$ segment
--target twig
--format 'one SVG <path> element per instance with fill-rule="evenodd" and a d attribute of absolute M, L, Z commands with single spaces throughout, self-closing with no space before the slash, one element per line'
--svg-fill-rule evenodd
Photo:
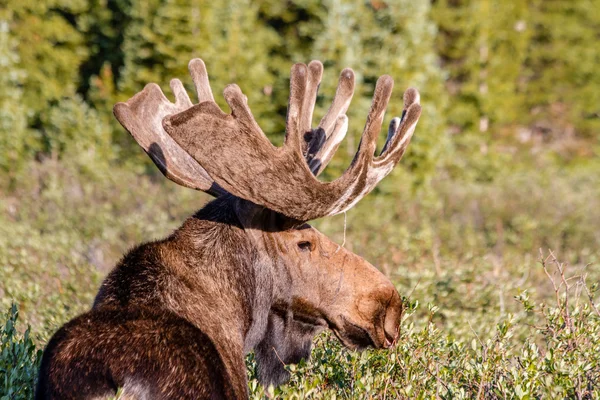
<path fill-rule="evenodd" d="M 569 304 L 569 296 L 568 291 L 570 287 L 569 286 L 565 277 L 566 265 L 563 263 L 559 263 L 552 250 L 549 250 L 555 264 L 560 274 L 561 282 L 561 287 L 563 283 L 565 286 L 565 298 L 564 313 L 566 322 L 570 332 L 573 333 L 574 331 L 574 326 L 570 315 Z"/>
<path fill-rule="evenodd" d="M 587 274 L 586 274 L 582 276 L 583 284 L 584 282 L 583 287 L 584 287 L 589 299 L 590 303 L 591 306 L 598 316 L 600 317 L 600 312 L 596 306 L 593 300 L 593 297 L 586 283 Z"/>
<path fill-rule="evenodd" d="M 347 213 L 348 212 L 344 211 L 344 223 L 343 236 L 343 240 L 341 245 L 338 245 L 338 247 L 334 253 L 335 255 L 340 249 L 340 248 L 344 247 L 346 242 L 346 238 L 347 222 Z"/>
<path fill-rule="evenodd" d="M 385 388 L 384 386 L 384 391 L 383 400 L 386 400 L 387 396 L 387 393 L 389 382 L 391 378 L 392 377 L 388 377 L 388 379 L 386 381 Z"/>
<path fill-rule="evenodd" d="M 471 330 L 479 342 L 482 347 L 482 362 L 485 363 L 487 358 L 487 347 L 481 340 L 479 336 L 475 330 L 473 328 L 469 320 L 467 322 Z M 481 378 L 479 383 L 478 390 L 477 398 L 478 400 L 482 398 L 483 392 L 484 381 L 485 377 L 485 373 L 482 372 Z"/>
<path fill-rule="evenodd" d="M 417 282 L 413 288 L 411 290 L 407 296 L 407 297 L 410 301 L 410 298 L 420 283 L 421 279 L 421 277 L 420 276 Z"/>
<path fill-rule="evenodd" d="M 471 321 L 467 321 L 468 324 L 471 330 L 481 345 L 483 349 L 483 347 L 485 347 L 484 343 L 481 340 L 478 334 L 477 333 L 473 328 L 470 322 Z"/>
<path fill-rule="evenodd" d="M 547 262 L 550 257 L 550 255 L 544 259 L 542 249 L 540 249 L 540 261 L 545 273 L 549 279 L 553 286 L 553 288 L 555 292 L 556 300 L 560 308 L 561 301 L 560 303 L 559 291 L 558 287 L 556 285 L 554 277 L 550 275 L 550 274 L 547 268 Z"/>
<path fill-rule="evenodd" d="M 284 367 L 286 366 L 286 363 L 284 362 L 283 361 L 279 355 L 277 351 L 273 346 L 272 348 L 277 357 Z"/>
<path fill-rule="evenodd" d="M 432 376 L 440 383 L 444 386 L 447 391 L 449 391 L 448 385 L 440 378 L 431 372 L 428 367 L 426 367 L 424 363 L 421 360 L 417 359 L 417 360 L 428 374 Z"/>

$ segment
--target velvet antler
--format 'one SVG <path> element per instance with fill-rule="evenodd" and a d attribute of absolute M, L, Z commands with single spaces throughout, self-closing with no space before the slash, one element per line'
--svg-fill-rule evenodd
<path fill-rule="evenodd" d="M 322 69 L 320 63 L 313 62 L 308 66 L 296 63 L 292 69 L 285 144 L 279 148 L 272 145 L 253 118 L 245 97 L 237 85 L 228 85 L 224 91 L 224 96 L 232 111 L 231 115 L 223 113 L 213 101 L 207 101 L 164 119 L 163 126 L 170 136 L 198 162 L 219 185 L 230 193 L 298 220 L 305 221 L 346 211 L 372 190 L 393 168 L 403 155 L 413 133 L 421 112 L 418 91 L 410 88 L 405 94 L 403 118 L 392 120 L 386 144 L 381 155 L 375 157 L 376 141 L 393 87 L 393 80 L 388 76 L 382 76 L 377 82 L 372 104 L 358 150 L 350 166 L 341 177 L 330 183 L 319 182 L 313 174 L 321 171 L 329 160 L 347 126 L 345 114 L 353 89 L 353 72 L 348 69 L 343 71 L 334 103 L 317 129 L 309 130 L 316 91 Z M 308 144 L 304 138 L 309 131 L 312 135 Z"/>
<path fill-rule="evenodd" d="M 255 121 L 247 103 L 247 99 L 236 84 L 227 85 L 224 96 L 231 109 L 231 114 L 225 114 L 214 101 L 203 61 L 196 59 L 190 62 L 190 70 L 199 98 L 199 104 L 192 105 L 179 80 L 172 80 L 171 86 L 177 100 L 175 104 L 169 102 L 156 85 L 150 85 L 127 102 L 115 105 L 115 114 L 120 122 L 136 139 L 168 178 L 178 183 L 217 195 L 227 192 L 300 221 L 305 221 L 346 211 L 372 190 L 394 167 L 403 155 L 415 129 L 421 112 L 418 90 L 410 88 L 404 93 L 404 109 L 401 118 L 394 118 L 390 123 L 387 140 L 380 155 L 375 157 L 376 142 L 393 86 L 393 79 L 385 74 L 377 82 L 371 107 L 358 150 L 351 164 L 341 177 L 332 182 L 321 182 L 315 178 L 326 166 L 337 149 L 347 130 L 348 124 L 346 113 L 354 91 L 354 72 L 346 68 L 341 73 L 337 90 L 331 107 L 315 129 L 311 129 L 312 116 L 323 69 L 321 62 L 313 61 L 309 65 L 297 64 L 292 67 L 285 144 L 280 148 L 273 146 Z"/>

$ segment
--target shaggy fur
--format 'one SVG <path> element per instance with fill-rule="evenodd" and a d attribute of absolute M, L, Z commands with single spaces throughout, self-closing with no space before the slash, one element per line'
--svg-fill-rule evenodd
<path fill-rule="evenodd" d="M 91 311 L 69 322 L 55 334 L 44 352 L 37 394 L 37 399 L 66 399 L 101 398 L 114 394 L 117 388 L 123 388 L 124 394 L 139 398 L 247 398 L 247 382 L 244 355 L 255 348 L 260 381 L 264 384 L 281 384 L 290 377 L 283 366 L 309 356 L 313 336 L 329 326 L 347 346 L 354 348 L 370 345 L 383 347 L 395 338 L 401 307 L 399 296 L 384 276 L 363 260 L 333 243 L 309 225 L 296 226 L 292 220 L 232 196 L 225 196 L 210 203 L 165 240 L 143 244 L 129 252 L 103 282 Z M 370 333 L 368 343 L 345 325 L 351 319 Z"/>
<path fill-rule="evenodd" d="M 284 383 L 289 377 L 284 365 L 309 357 L 313 336 L 327 327 L 350 349 L 390 347 L 397 336 L 402 308 L 400 296 L 390 281 L 368 262 L 338 245 L 305 223 L 311 219 L 343 212 L 367 194 L 395 166 L 407 147 L 420 114 L 417 90 L 409 89 L 405 95 L 405 110 L 401 119 L 393 119 L 383 153 L 373 158 L 377 136 L 393 84 L 390 76 L 379 79 L 358 154 L 341 179 L 325 184 L 315 178 L 328 163 L 347 129 L 346 111 L 354 89 L 354 75 L 350 69 L 344 70 L 331 108 L 316 129 L 311 130 L 312 112 L 323 68 L 319 62 L 293 66 L 285 145 L 281 148 L 272 147 L 252 117 L 245 98 L 237 86 L 229 85 L 224 92 L 233 114 L 223 114 L 214 101 L 203 61 L 191 60 L 190 69 L 200 104 L 193 105 L 179 80 L 170 82 L 177 102 L 171 104 L 157 85 L 150 85 L 127 102 L 115 105 L 115 116 L 146 151 L 165 176 L 177 183 L 218 196 L 166 239 L 141 245 L 128 253 L 103 282 L 92 309 L 63 326 L 49 342 L 43 356 L 36 399 L 82 399 L 111 397 L 121 387 L 125 398 L 154 399 L 192 398 L 197 399 L 247 399 L 246 353 L 255 350 L 259 379 L 264 385 Z"/>

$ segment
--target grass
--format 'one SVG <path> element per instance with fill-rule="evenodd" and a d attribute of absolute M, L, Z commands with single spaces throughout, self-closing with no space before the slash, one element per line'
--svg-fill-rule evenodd
<path fill-rule="evenodd" d="M 258 385 L 248 358 L 251 397 L 304 398 L 600 398 L 600 321 L 595 298 L 600 275 L 600 167 L 561 169 L 547 164 L 534 169 L 513 169 L 490 183 L 462 181 L 442 174 L 426 185 L 414 190 L 402 169 L 397 172 L 348 214 L 344 233 L 344 215 L 314 222 L 317 227 L 340 243 L 346 236 L 346 247 L 370 260 L 392 279 L 409 306 L 403 318 L 401 337 L 392 351 L 348 352 L 327 334 L 318 337 L 310 361 L 291 367 L 292 381 L 281 388 L 263 388 Z M 29 398 L 41 347 L 60 325 L 89 307 L 101 280 L 124 252 L 138 243 L 165 236 L 204 203 L 209 197 L 124 167 L 86 172 L 64 162 L 49 160 L 31 165 L 15 189 L 0 197 L 0 305 L 4 311 L 0 365 L 0 398 Z"/>

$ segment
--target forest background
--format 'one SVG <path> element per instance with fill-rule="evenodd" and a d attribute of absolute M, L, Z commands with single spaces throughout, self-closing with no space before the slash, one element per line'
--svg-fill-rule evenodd
<path fill-rule="evenodd" d="M 218 104 L 227 109 L 220 93 L 227 83 L 239 83 L 257 120 L 274 143 L 282 143 L 291 63 L 320 59 L 326 66 L 315 113 L 321 117 L 330 103 L 340 70 L 350 66 L 357 74 L 357 90 L 349 110 L 349 134 L 325 174 L 325 180 L 339 176 L 355 153 L 377 77 L 389 73 L 397 82 L 385 123 L 402 110 L 401 92 L 410 85 L 420 89 L 424 111 L 412 143 L 400 166 L 348 215 L 344 233 L 344 215 L 315 222 L 315 226 L 375 264 L 394 281 L 408 303 L 400 344 L 390 353 L 371 351 L 360 354 L 344 351 L 327 335 L 319 338 L 312 360 L 295 368 L 291 384 L 277 389 L 258 386 L 250 365 L 250 390 L 253 397 L 430 398 L 600 398 L 600 315 L 594 301 L 600 273 L 600 0 L 369 0 L 260 0 L 0 0 L 0 307 L 6 310 L 0 344 L 0 398 L 30 398 L 40 349 L 62 323 L 89 308 L 100 281 L 126 250 L 141 242 L 164 237 L 210 198 L 167 181 L 112 115 L 112 105 L 129 98 L 149 82 L 157 82 L 167 94 L 169 79 L 179 77 L 191 89 L 186 63 L 195 56 L 205 59 Z"/>

